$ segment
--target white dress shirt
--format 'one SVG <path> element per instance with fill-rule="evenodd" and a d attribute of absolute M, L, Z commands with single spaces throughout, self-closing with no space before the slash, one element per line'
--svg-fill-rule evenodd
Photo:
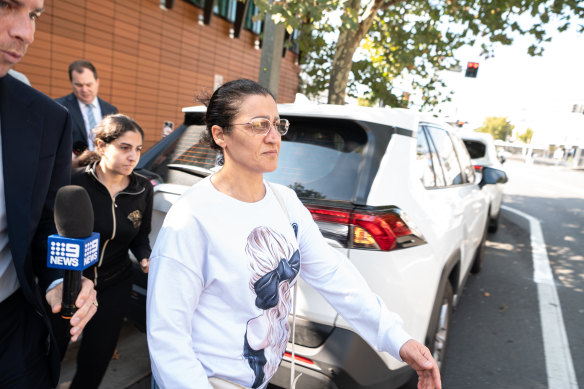
<path fill-rule="evenodd" d="M 93 137 L 91 132 L 94 128 L 90 128 L 88 117 L 88 111 L 89 109 L 86 104 L 77 99 L 83 118 L 86 130 L 88 129 L 87 135 L 88 145 L 88 150 L 94 150 Z M 96 125 L 100 123 L 103 117 L 97 96 L 90 104 L 95 120 Z"/>
<path fill-rule="evenodd" d="M 19 288 L 19 284 L 15 267 L 12 258 L 9 243 L 8 230 L 6 212 L 5 196 L 3 174 L 2 147 L 2 143 L 1 130 L 0 133 L 0 303 L 10 296 Z M 1 129 L 1 117 L 0 119 L 0 131 Z"/>

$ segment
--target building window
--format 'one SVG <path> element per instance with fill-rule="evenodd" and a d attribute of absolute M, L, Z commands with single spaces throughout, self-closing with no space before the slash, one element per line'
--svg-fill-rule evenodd
<path fill-rule="evenodd" d="M 234 22 L 236 17 L 236 8 L 237 0 L 216 0 L 214 5 L 213 12 L 231 22 Z"/>
<path fill-rule="evenodd" d="M 203 8 L 204 4 L 204 0 L 183 0 L 185 1 L 201 8 Z"/>
<path fill-rule="evenodd" d="M 245 22 L 244 27 L 252 32 L 257 35 L 261 34 L 262 28 L 262 21 L 260 20 L 254 22 L 253 17 L 258 14 L 258 10 L 255 4 L 251 3 L 248 8 L 247 13 L 245 17 Z"/>
<path fill-rule="evenodd" d="M 235 22 L 237 9 L 237 0 L 214 0 L 213 13 L 233 23 Z M 247 1 L 251 1 L 247 9 L 247 12 L 244 18 L 244 28 L 257 35 L 261 34 L 263 26 L 263 20 L 254 21 L 253 19 L 259 12 L 257 7 L 252 0 L 245 0 Z M 288 36 L 287 48 L 298 55 L 299 52 L 298 37 L 299 31 L 295 29 L 291 36 Z M 205 0 L 183 0 L 200 8 L 204 8 Z"/>
<path fill-rule="evenodd" d="M 299 37 L 300 31 L 298 30 L 294 30 L 291 35 L 289 44 L 290 44 L 289 50 L 295 54 L 299 54 L 300 50 L 299 41 Z"/>

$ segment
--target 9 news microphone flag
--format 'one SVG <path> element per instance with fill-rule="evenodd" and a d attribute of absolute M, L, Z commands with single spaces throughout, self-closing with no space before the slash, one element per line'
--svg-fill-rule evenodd
<path fill-rule="evenodd" d="M 84 270 L 97 262 L 99 250 L 99 233 L 93 233 L 94 217 L 91 200 L 87 192 L 82 186 L 68 185 L 59 189 L 56 195 L 54 210 L 54 218 L 58 234 L 48 236 L 47 267 L 52 268 L 64 269 L 63 293 L 61 314 L 62 318 L 71 318 L 77 309 L 75 302 L 81 287 L 81 277 Z"/>

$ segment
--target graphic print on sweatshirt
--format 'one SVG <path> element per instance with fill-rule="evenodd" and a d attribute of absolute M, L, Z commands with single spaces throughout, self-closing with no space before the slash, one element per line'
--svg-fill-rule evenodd
<path fill-rule="evenodd" d="M 245 250 L 250 262 L 251 276 L 249 286 L 256 297 L 254 305 L 263 310 L 262 314 L 248 321 L 244 341 L 243 355 L 247 360 L 256 377 L 251 388 L 264 387 L 278 368 L 284 354 L 290 333 L 290 327 L 288 323 L 288 316 L 291 310 L 292 300 L 291 291 L 300 269 L 300 253 L 286 239 L 283 235 L 268 227 L 262 226 L 254 229 L 248 237 Z M 294 223 L 293 227 L 296 235 L 298 226 Z"/>

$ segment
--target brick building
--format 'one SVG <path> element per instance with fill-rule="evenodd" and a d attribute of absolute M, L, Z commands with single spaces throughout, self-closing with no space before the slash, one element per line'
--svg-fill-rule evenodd
<path fill-rule="evenodd" d="M 255 11 L 253 4 L 247 5 L 243 19 L 236 10 L 238 6 L 236 0 L 45 0 L 45 12 L 38 22 L 34 41 L 24 59 L 15 69 L 25 74 L 34 87 L 55 99 L 72 92 L 67 72 L 68 64 L 77 59 L 88 59 L 96 66 L 100 80 L 99 96 L 118 107 L 119 111 L 133 117 L 143 128 L 146 134 L 144 146 L 148 148 L 160 139 L 164 121 L 173 121 L 177 125 L 182 122 L 181 107 L 194 105 L 195 95 L 205 92 L 212 92 L 216 84 L 242 77 L 257 80 L 260 62 L 259 35 L 261 23 L 252 21 L 251 17 Z M 278 102 L 292 102 L 298 87 L 297 53 L 286 49 L 281 65 L 278 98 Z M 160 8 L 161 3 L 174 5 L 169 9 Z M 241 22 L 241 28 L 237 30 L 237 22 Z"/>

